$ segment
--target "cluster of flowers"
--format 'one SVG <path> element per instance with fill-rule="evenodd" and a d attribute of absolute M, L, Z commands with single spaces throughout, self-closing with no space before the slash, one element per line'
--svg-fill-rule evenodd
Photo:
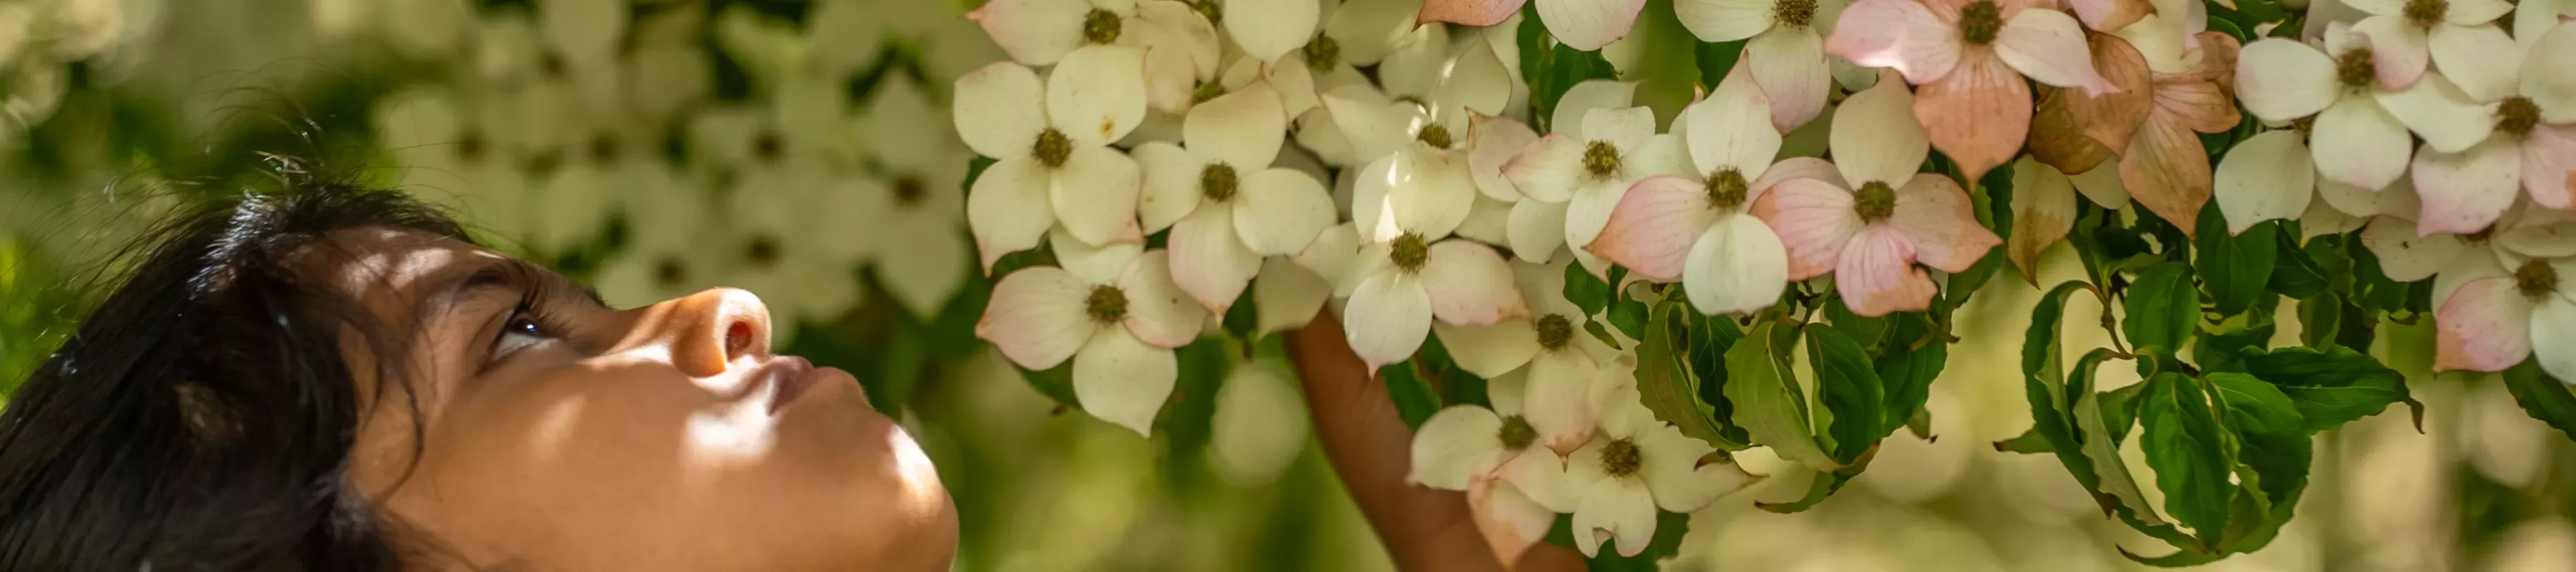
<path fill-rule="evenodd" d="M 613 304 L 647 303 L 718 285 L 745 287 L 767 297 L 776 323 L 831 322 L 865 302 L 857 270 L 868 265 L 889 298 L 916 317 L 935 317 L 972 276 L 972 255 L 960 223 L 970 153 L 943 112 L 951 80 L 1002 55 L 955 3 L 900 0 L 822 0 L 805 7 L 799 23 L 737 5 L 715 14 L 694 3 L 636 6 L 626 0 L 542 0 L 530 6 L 476 7 L 458 0 L 402 0 L 349 6 L 342 36 L 380 41 L 402 58 L 445 66 L 430 80 L 411 85 L 375 103 L 374 134 L 397 168 L 390 182 L 466 213 L 477 228 L 535 256 L 566 257 L 588 252 L 618 212 L 627 219 L 625 243 L 599 263 L 598 286 Z M 739 70 L 747 95 L 719 98 L 717 53 Z M 796 328 L 780 327 L 776 333 L 783 344 Z"/>
<path fill-rule="evenodd" d="M 0 132 L 0 151 L 20 147 L 25 129 L 49 119 L 71 87 L 68 76 L 71 63 L 100 62 L 115 58 L 119 49 L 141 37 L 158 19 L 162 6 L 156 1 L 111 0 L 68 0 L 53 2 L 11 3 L 0 6 L 0 86 Z"/>

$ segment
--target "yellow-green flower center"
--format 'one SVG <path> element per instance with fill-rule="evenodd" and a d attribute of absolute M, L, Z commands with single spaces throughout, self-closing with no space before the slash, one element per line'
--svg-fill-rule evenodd
<path fill-rule="evenodd" d="M 1427 263 L 1427 241 L 1421 234 L 1407 233 L 1396 238 L 1390 245 L 1390 260 L 1396 267 L 1407 272 L 1417 272 Z"/>
<path fill-rule="evenodd" d="M 2540 119 L 2540 111 L 2536 104 L 2529 97 L 2515 96 L 2507 98 L 2500 103 L 2496 113 L 2497 119 L 2496 130 L 2515 137 L 2523 137 L 2528 135 L 2538 126 Z"/>
<path fill-rule="evenodd" d="M 777 240 L 768 236 L 757 236 L 745 247 L 744 260 L 756 267 L 765 268 L 774 265 L 779 259 L 779 244 Z"/>
<path fill-rule="evenodd" d="M 2335 61 L 2337 78 L 2340 84 L 2347 88 L 2360 88 L 2369 86 L 2375 76 L 2375 69 L 2371 48 L 2367 47 L 2354 47 L 2344 52 Z"/>
<path fill-rule="evenodd" d="M 918 176 L 912 175 L 905 175 L 897 178 L 892 184 L 892 194 L 898 205 L 918 205 L 927 194 L 927 183 Z"/>
<path fill-rule="evenodd" d="M 2003 25 L 2001 6 L 1990 0 L 1980 0 L 1961 7 L 1960 27 L 1965 41 L 1972 45 L 1983 45 L 1993 43 Z"/>
<path fill-rule="evenodd" d="M 1564 348 L 1572 341 L 1574 331 L 1571 320 L 1559 314 L 1548 314 L 1538 319 L 1534 325 L 1539 346 L 1547 350 L 1555 350 Z"/>
<path fill-rule="evenodd" d="M 1221 82 L 1206 82 L 1200 84 L 1194 91 L 1192 97 L 1194 103 L 1204 103 L 1223 95 L 1227 92 Z"/>
<path fill-rule="evenodd" d="M 1886 219 L 1892 215 L 1895 201 L 1893 190 L 1889 185 L 1883 182 L 1872 182 L 1865 184 L 1855 195 L 1855 211 L 1864 222 L 1875 223 Z"/>
<path fill-rule="evenodd" d="M 1621 158 L 1616 147 L 1605 141 L 1591 141 L 1587 147 L 1582 158 L 1582 166 L 1586 173 L 1597 179 L 1609 179 L 1618 174 L 1621 163 Z"/>
<path fill-rule="evenodd" d="M 657 287 L 666 290 L 683 286 L 687 281 L 687 273 L 686 268 L 677 258 L 665 256 L 657 259 L 654 268 L 654 281 Z"/>
<path fill-rule="evenodd" d="M 765 163 L 774 163 L 783 155 L 784 149 L 783 135 L 774 130 L 764 130 L 755 136 L 753 143 L 754 158 Z"/>
<path fill-rule="evenodd" d="M 1816 0 L 1776 0 L 1774 7 L 1774 19 L 1780 25 L 1792 28 L 1805 28 L 1811 25 L 1817 6 Z"/>
<path fill-rule="evenodd" d="M 2537 298 L 2557 291 L 2559 278 L 2554 268 L 2544 261 L 2533 260 L 2527 262 L 2515 272 L 2514 276 L 2518 292 L 2529 298 Z"/>
<path fill-rule="evenodd" d="M 1436 123 L 1431 123 L 1422 128 L 1417 135 L 1417 139 L 1423 143 L 1437 149 L 1448 149 L 1454 142 L 1451 132 L 1443 126 Z"/>
<path fill-rule="evenodd" d="M 1332 72 L 1339 64 L 1340 51 L 1337 41 L 1328 36 L 1318 35 L 1302 48 L 1302 53 L 1311 71 L 1320 74 Z"/>
<path fill-rule="evenodd" d="M 1503 421 L 1497 436 L 1506 450 L 1515 451 L 1523 450 L 1536 441 L 1537 434 L 1534 428 L 1523 416 L 1514 415 L 1503 417 Z"/>
<path fill-rule="evenodd" d="M 1059 168 L 1065 165 L 1072 151 L 1072 144 L 1068 136 L 1053 128 L 1047 128 L 1038 135 L 1032 147 L 1032 156 L 1045 166 L 1051 168 Z"/>
<path fill-rule="evenodd" d="M 1641 457 L 1639 447 L 1631 439 L 1619 439 L 1608 442 L 1602 449 L 1602 471 L 1612 477 L 1625 477 L 1636 474 L 1641 467 Z"/>
<path fill-rule="evenodd" d="M 1238 189 L 1237 171 L 1227 163 L 1211 163 L 1204 168 L 1201 177 L 1201 185 L 1203 196 L 1208 200 L 1220 203 L 1228 201 L 1235 195 Z"/>
<path fill-rule="evenodd" d="M 1083 26 L 1083 36 L 1085 41 L 1092 44 L 1110 44 L 1116 41 L 1122 33 L 1123 21 L 1117 14 L 1102 9 L 1093 9 L 1086 15 Z"/>
<path fill-rule="evenodd" d="M 1749 185 L 1741 172 L 1731 167 L 1725 167 L 1709 174 L 1705 180 L 1706 191 L 1713 207 L 1719 209 L 1733 209 L 1742 205 L 1747 200 Z"/>
<path fill-rule="evenodd" d="M 1222 15 L 1219 5 L 1219 0 L 1191 0 L 1188 4 L 1190 8 L 1197 12 L 1213 26 L 1222 24 Z"/>
<path fill-rule="evenodd" d="M 2403 14 L 2406 19 L 2420 26 L 2430 27 L 2442 23 L 2446 15 L 2448 6 L 2447 0 L 2408 0 L 2403 7 Z"/>
<path fill-rule="evenodd" d="M 1086 300 L 1086 312 L 1095 322 L 1106 324 L 1118 322 L 1126 316 L 1128 308 L 1128 301 L 1122 291 L 1113 286 L 1102 285 L 1094 287 Z"/>

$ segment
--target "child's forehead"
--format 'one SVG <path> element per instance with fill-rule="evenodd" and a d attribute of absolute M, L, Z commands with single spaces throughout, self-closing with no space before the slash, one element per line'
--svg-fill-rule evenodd
<path fill-rule="evenodd" d="M 448 289 L 483 268 L 515 263 L 510 257 L 444 235 L 402 229 L 367 227 L 330 232 L 327 247 L 303 251 L 295 262 L 325 279 L 332 288 L 353 295 L 381 315 L 406 310 Z"/>

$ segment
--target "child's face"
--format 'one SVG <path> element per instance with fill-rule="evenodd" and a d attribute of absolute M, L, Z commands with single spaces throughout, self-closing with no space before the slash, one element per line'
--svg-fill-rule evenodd
<path fill-rule="evenodd" d="M 361 424 L 348 479 L 377 501 L 395 537 L 435 541 L 432 552 L 459 555 L 455 565 L 549 570 L 842 569 L 946 569 L 957 539 L 952 507 L 931 463 L 904 431 L 869 406 L 857 381 L 844 372 L 769 353 L 767 313 L 758 298 L 738 290 L 714 290 L 631 310 L 611 310 L 549 271 L 444 237 L 371 229 L 335 232 L 333 244 L 348 254 L 323 272 L 364 302 L 387 330 L 420 332 L 403 356 L 419 409 L 415 417 L 402 394 L 379 392 L 371 350 L 353 341 L 345 345 L 359 386 Z"/>

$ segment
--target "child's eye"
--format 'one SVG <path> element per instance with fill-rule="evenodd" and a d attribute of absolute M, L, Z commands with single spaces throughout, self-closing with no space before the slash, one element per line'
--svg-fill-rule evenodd
<path fill-rule="evenodd" d="M 501 329 L 491 353 L 492 359 L 497 361 L 508 356 L 517 351 L 549 339 L 550 335 L 534 320 L 524 315 L 513 315 Z"/>

